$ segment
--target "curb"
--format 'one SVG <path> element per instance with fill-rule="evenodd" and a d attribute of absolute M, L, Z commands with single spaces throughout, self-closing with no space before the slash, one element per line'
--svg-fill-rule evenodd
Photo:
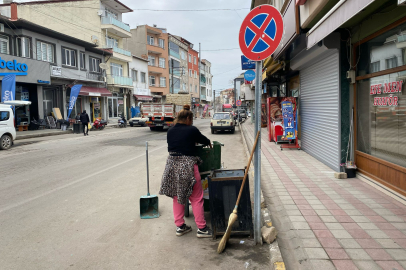
<path fill-rule="evenodd" d="M 72 134 L 73 132 L 73 130 L 68 130 L 64 131 L 56 132 L 42 133 L 26 135 L 17 135 L 16 139 L 14 140 L 21 140 L 35 138 L 43 137 L 54 136 L 62 135 L 67 134 Z"/>
<path fill-rule="evenodd" d="M 275 240 L 269 245 L 270 259 L 270 270 L 286 270 L 285 264 L 279 247 L 277 236 Z M 261 216 L 262 226 L 272 227 L 271 215 L 268 209 L 264 198 L 262 192 L 262 187 L 261 190 Z M 238 125 L 240 130 L 243 143 L 247 157 L 251 156 L 248 146 L 242 127 L 240 123 Z M 254 173 L 250 165 L 250 172 L 252 176 Z"/>

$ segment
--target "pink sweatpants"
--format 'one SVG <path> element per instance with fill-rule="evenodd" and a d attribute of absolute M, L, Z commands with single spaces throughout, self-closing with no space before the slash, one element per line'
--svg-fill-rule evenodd
<path fill-rule="evenodd" d="M 206 226 L 206 222 L 204 216 L 204 210 L 203 205 L 204 201 L 203 196 L 203 191 L 201 183 L 201 179 L 198 168 L 198 165 L 194 164 L 194 175 L 196 179 L 196 183 L 193 187 L 192 193 L 189 199 L 191 203 L 195 219 L 196 224 L 198 228 L 202 229 Z M 177 200 L 177 195 L 173 199 L 173 210 L 176 227 L 180 227 L 185 223 L 184 218 L 184 214 L 185 206 L 178 203 Z"/>

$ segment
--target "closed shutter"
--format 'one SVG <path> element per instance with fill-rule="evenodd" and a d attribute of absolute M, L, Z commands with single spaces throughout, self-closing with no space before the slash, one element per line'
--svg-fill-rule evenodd
<path fill-rule="evenodd" d="M 334 54 L 323 58 L 319 61 L 305 68 L 300 71 L 300 85 L 301 83 L 300 96 L 301 134 L 301 145 L 302 149 L 328 166 L 336 171 L 340 171 L 340 165 L 341 156 L 340 151 L 341 147 L 340 108 L 339 69 L 339 55 L 336 51 Z"/>

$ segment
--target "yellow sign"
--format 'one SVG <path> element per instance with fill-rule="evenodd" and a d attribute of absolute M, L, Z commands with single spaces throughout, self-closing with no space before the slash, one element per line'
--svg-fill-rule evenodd
<path fill-rule="evenodd" d="M 262 81 L 264 81 L 267 77 L 266 70 L 262 73 Z"/>

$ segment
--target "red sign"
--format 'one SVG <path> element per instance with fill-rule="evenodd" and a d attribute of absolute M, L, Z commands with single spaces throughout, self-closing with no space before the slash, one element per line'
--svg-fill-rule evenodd
<path fill-rule="evenodd" d="M 374 106 L 398 106 L 398 103 L 399 97 L 392 94 L 397 93 L 401 93 L 402 91 L 402 87 L 403 81 L 401 80 L 402 81 L 398 81 L 386 83 L 385 82 L 384 86 L 381 84 L 371 85 L 370 88 L 370 95 L 381 94 L 390 94 L 389 96 L 381 97 L 374 97 Z"/>
<path fill-rule="evenodd" d="M 236 103 L 237 106 L 241 106 L 241 102 L 242 104 L 241 100 L 237 100 Z"/>
<path fill-rule="evenodd" d="M 265 59 L 273 54 L 279 45 L 281 41 L 284 29 L 283 26 L 283 20 L 279 11 L 274 7 L 270 5 L 260 5 L 253 9 L 245 18 L 241 26 L 239 34 L 239 43 L 242 53 L 249 59 L 256 61 L 260 61 Z"/>

